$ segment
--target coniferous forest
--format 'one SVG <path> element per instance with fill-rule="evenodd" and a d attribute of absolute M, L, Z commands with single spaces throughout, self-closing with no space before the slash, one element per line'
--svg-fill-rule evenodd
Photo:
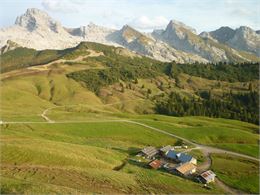
<path fill-rule="evenodd" d="M 223 99 L 217 99 L 212 97 L 209 92 L 206 98 L 202 98 L 196 99 L 195 98 L 189 99 L 181 97 L 179 94 L 172 92 L 169 96 L 166 101 L 158 101 L 156 104 L 156 112 L 162 114 L 174 116 L 207 116 L 212 117 L 234 119 L 244 121 L 257 124 L 259 123 L 259 117 L 258 106 L 259 95 L 257 92 L 253 92 L 241 94 L 237 94 L 229 93 L 224 95 Z"/>

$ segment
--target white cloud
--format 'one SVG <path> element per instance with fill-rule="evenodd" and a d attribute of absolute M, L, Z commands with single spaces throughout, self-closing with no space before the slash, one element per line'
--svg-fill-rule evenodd
<path fill-rule="evenodd" d="M 165 28 L 165 27 L 169 22 L 170 21 L 166 18 L 162 16 L 158 16 L 151 18 L 150 18 L 146 16 L 142 16 L 137 18 L 136 18 L 132 20 L 129 24 L 130 25 L 136 28 L 144 30 L 149 30 L 156 29 Z"/>
<path fill-rule="evenodd" d="M 42 2 L 42 6 L 48 11 L 56 12 L 71 13 L 77 12 L 79 10 L 79 6 L 83 3 L 85 2 L 81 0 L 43 0 Z"/>
<path fill-rule="evenodd" d="M 235 9 L 231 11 L 231 15 L 241 17 L 250 17 L 256 15 L 255 11 L 249 10 L 242 8 L 239 8 Z"/>

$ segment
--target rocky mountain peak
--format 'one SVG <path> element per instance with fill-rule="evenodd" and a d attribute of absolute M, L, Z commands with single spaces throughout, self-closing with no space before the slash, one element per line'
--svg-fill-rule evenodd
<path fill-rule="evenodd" d="M 212 31 L 209 33 L 212 38 L 220 42 L 220 43 L 224 43 L 229 40 L 234 36 L 235 32 L 236 31 L 231 28 L 226 26 L 222 26 L 224 27 L 221 27 L 218 29 L 214 31 Z"/>
<path fill-rule="evenodd" d="M 190 27 L 179 21 L 175 20 L 171 20 L 167 26 L 166 28 L 166 32 L 167 30 L 169 31 L 176 30 L 174 31 L 179 30 L 186 30 L 190 31 L 195 34 L 196 34 L 196 30 L 191 27 Z"/>
<path fill-rule="evenodd" d="M 124 31 L 136 31 L 136 30 L 132 28 L 132 27 L 127 24 L 125 25 L 121 28 L 122 33 Z"/>
<path fill-rule="evenodd" d="M 30 8 L 22 15 L 17 17 L 15 23 L 15 24 L 25 28 L 31 32 L 37 29 L 45 29 L 47 28 L 55 32 L 59 32 L 60 28 L 62 28 L 61 24 L 58 22 L 54 20 L 45 12 L 41 10 L 34 8 Z"/>
<path fill-rule="evenodd" d="M 46 12 L 33 8 L 27 10 L 25 13 L 17 18 L 14 26 L 0 29 L 0 46 L 5 46 L 3 52 L 16 47 L 16 45 L 6 40 L 11 40 L 17 43 L 23 47 L 33 48 L 38 50 L 49 49 L 61 49 L 73 47 L 82 41 L 88 41 L 118 46 L 127 48 L 140 54 L 148 56 L 159 60 L 166 61 L 190 62 L 195 61 L 206 62 L 211 61 L 215 62 L 220 61 L 248 61 L 252 60 L 256 61 L 255 54 L 260 56 L 259 50 L 260 46 L 259 39 L 260 35 L 248 27 L 244 27 L 234 30 L 228 27 L 223 27 L 215 31 L 215 35 L 219 34 L 226 39 L 221 43 L 212 37 L 214 33 L 211 32 L 198 36 L 195 30 L 181 22 L 174 20 L 170 21 L 166 29 L 162 30 L 155 30 L 150 34 L 143 32 L 137 30 L 128 25 L 123 26 L 120 30 L 117 30 L 99 26 L 93 23 L 75 28 L 65 28 L 58 22 L 50 17 Z M 235 50 L 241 50 L 251 52 L 251 54 L 244 55 Z M 209 37 L 213 40 L 200 38 L 202 37 Z M 230 51 L 229 47 L 235 48 Z"/>
<path fill-rule="evenodd" d="M 136 38 L 142 35 L 141 33 L 134 29 L 130 26 L 129 25 L 125 25 L 121 28 L 120 32 L 121 31 L 123 37 L 128 38 L 134 38 L 132 37 Z"/>
<path fill-rule="evenodd" d="M 245 26 L 241 26 L 237 29 L 236 30 L 236 34 L 239 34 L 245 37 L 248 36 L 253 35 L 251 34 L 256 34 L 256 32 L 252 29 L 249 27 Z"/>

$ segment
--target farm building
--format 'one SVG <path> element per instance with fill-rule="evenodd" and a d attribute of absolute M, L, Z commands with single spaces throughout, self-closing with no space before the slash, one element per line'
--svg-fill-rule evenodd
<path fill-rule="evenodd" d="M 173 150 L 171 150 L 167 152 L 166 155 L 167 158 L 173 160 L 177 162 L 184 163 L 189 162 L 195 165 L 197 164 L 197 159 L 196 159 L 190 155 L 183 153 L 179 153 Z"/>
<path fill-rule="evenodd" d="M 149 164 L 150 167 L 154 169 L 157 169 L 161 167 L 162 166 L 162 162 L 161 161 L 156 159 L 156 160 L 151 161 Z"/>
<path fill-rule="evenodd" d="M 157 155 L 159 151 L 154 147 L 150 146 L 148 147 L 147 147 L 141 150 L 141 155 L 146 157 L 147 158 L 151 159 Z"/>
<path fill-rule="evenodd" d="M 169 145 L 165 146 L 161 148 L 159 149 L 161 150 L 159 150 L 161 154 L 164 154 L 171 150 L 174 150 L 174 147 Z"/>
<path fill-rule="evenodd" d="M 208 184 L 206 183 L 214 182 L 215 180 L 216 174 L 210 170 L 206 171 L 201 174 L 200 175 L 198 179 L 203 183 Z"/>
<path fill-rule="evenodd" d="M 180 164 L 173 170 L 174 172 L 175 173 L 182 176 L 188 176 L 196 172 L 196 166 L 193 164 L 189 162 L 182 164 Z"/>

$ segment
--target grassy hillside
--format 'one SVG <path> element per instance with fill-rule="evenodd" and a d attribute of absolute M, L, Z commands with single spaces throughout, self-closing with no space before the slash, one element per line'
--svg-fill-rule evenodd
<path fill-rule="evenodd" d="M 2 55 L 1 56 L 1 72 L 7 72 L 13 70 L 19 69 L 35 65 L 45 64 L 52 61 L 57 59 L 64 55 L 65 51 L 53 50 L 47 50 L 39 51 L 32 49 L 24 48 L 20 47 L 13 50 L 7 52 Z"/>
<path fill-rule="evenodd" d="M 43 63 L 47 63 L 46 59 L 59 59 L 50 64 L 20 69 L 2 74 L 4 85 L 3 91 L 4 113 L 4 119 L 9 115 L 20 115 L 15 111 L 8 111 L 8 105 L 11 109 L 14 102 L 20 106 L 24 106 L 28 105 L 28 110 L 39 102 L 39 106 L 29 114 L 32 115 L 39 114 L 40 110 L 46 109 L 45 105 L 80 104 L 85 104 L 93 100 L 100 103 L 123 102 L 127 102 L 131 101 L 131 104 L 123 103 L 121 107 L 117 107 L 118 110 L 135 113 L 148 113 L 157 112 L 161 114 L 165 114 L 178 116 L 189 115 L 197 115 L 228 118 L 241 120 L 251 122 L 257 124 L 259 120 L 259 115 L 255 105 L 259 95 L 256 91 L 258 86 L 257 79 L 259 71 L 257 64 L 206 64 L 208 65 L 196 64 L 190 65 L 170 63 L 164 63 L 125 52 L 122 48 L 118 48 L 95 43 L 86 42 L 78 45 L 77 47 L 61 51 L 54 51 L 47 50 L 35 53 L 37 51 L 24 48 L 20 48 L 7 52 L 3 56 L 3 69 L 8 68 L 10 63 L 12 68 L 20 68 L 34 64 L 40 60 Z M 23 100 L 16 94 L 12 95 L 16 90 L 25 97 Z M 177 94 L 178 99 L 171 100 L 171 94 Z M 169 101 L 179 105 L 168 106 Z M 143 104 L 139 106 L 139 100 L 143 100 Z M 25 100 L 32 99 L 32 104 Z M 189 105 L 190 110 L 185 109 Z M 23 114 L 23 110 L 17 111 Z M 17 58 L 22 60 L 12 60 Z M 17 63 L 18 67 L 12 63 Z M 136 104 L 134 98 L 138 100 Z"/>
<path fill-rule="evenodd" d="M 217 174 L 220 180 L 221 180 L 227 184 L 243 191 L 254 194 L 258 194 L 259 192 L 259 163 L 257 162 L 241 158 L 234 157 L 234 156 L 223 155 L 217 154 L 219 155 L 213 155 L 212 157 L 213 163 L 212 168 Z"/>
<path fill-rule="evenodd" d="M 258 157 L 259 147 L 258 125 L 234 120 L 196 116 L 177 117 L 156 115 L 156 106 L 160 101 L 165 100 L 174 92 L 182 100 L 193 100 L 197 102 L 212 98 L 216 100 L 226 102 L 228 106 L 234 104 L 227 99 L 231 94 L 235 97 L 245 97 L 257 91 L 259 82 L 256 76 L 259 71 L 255 64 L 248 65 L 206 65 L 201 68 L 195 69 L 198 65 L 180 65 L 174 66 L 137 55 L 123 49 L 94 43 L 83 43 L 61 54 L 57 51 L 48 52 L 37 55 L 31 49 L 28 54 L 6 52 L 6 72 L 1 74 L 1 121 L 8 122 L 28 122 L 19 124 L 1 124 L 1 193 L 23 193 L 34 194 L 59 193 L 63 194 L 74 193 L 131 193 L 135 194 L 148 193 L 185 193 L 215 194 L 224 193 L 220 187 L 213 184 L 211 190 L 203 188 L 201 184 L 160 171 L 150 170 L 130 160 L 140 148 L 149 145 L 159 146 L 170 144 L 175 144 L 180 141 L 171 137 L 142 126 L 128 123 L 121 120 L 134 120 L 183 137 L 195 142 Z M 216 157 L 216 164 L 212 163 L 215 171 L 225 180 L 229 174 L 226 170 L 221 173 L 222 165 L 218 166 L 220 157 Z M 206 159 L 202 152 L 198 150 L 189 152 L 198 158 L 199 164 L 203 163 Z M 35 62 L 46 63 L 50 60 L 54 60 L 52 63 L 31 67 Z M 257 188 L 251 187 L 241 189 L 247 192 L 256 192 Z M 251 171 L 251 167 L 243 165 L 245 174 Z M 232 175 L 233 182 L 239 180 L 240 174 Z M 248 115 L 257 117 L 257 113 L 251 110 Z M 238 183 L 226 182 L 230 185 L 239 188 Z M 46 123 L 46 117 L 53 121 L 58 123 Z M 243 103 L 239 107 L 245 107 L 252 104 Z M 13 55 L 12 59 L 17 56 L 20 61 L 9 59 Z M 235 98 L 236 106 L 240 98 Z M 255 175 L 251 181 L 256 182 Z M 176 100 L 175 104 L 180 102 Z"/>
<path fill-rule="evenodd" d="M 10 125 L 2 127 L 1 135 L 2 159 L 1 170 L 2 174 L 1 185 L 1 193 L 61 193 L 78 192 L 101 193 L 169 193 L 173 192 L 184 193 L 189 193 L 193 192 L 202 193 L 218 193 L 222 191 L 214 187 L 210 191 L 203 189 L 201 185 L 172 175 L 143 168 L 133 164 L 127 160 L 138 149 L 149 144 L 157 146 L 165 144 L 174 144 L 176 140 L 136 125 L 117 123 L 87 123 L 55 124 Z M 126 165 L 122 169 L 115 171 L 114 168 L 120 165 L 127 161 Z"/>
<path fill-rule="evenodd" d="M 249 124 L 237 121 L 233 121 L 221 119 L 213 119 L 201 117 L 184 117 L 178 118 L 168 117 L 170 118 L 163 117 L 159 117 L 155 116 L 154 119 L 156 120 L 149 120 L 139 119 L 144 123 L 154 127 L 156 127 L 175 134 L 181 136 L 198 143 L 215 146 L 220 148 L 224 148 L 233 151 L 246 154 L 252 156 L 258 157 L 259 153 L 259 148 L 258 126 Z"/>

